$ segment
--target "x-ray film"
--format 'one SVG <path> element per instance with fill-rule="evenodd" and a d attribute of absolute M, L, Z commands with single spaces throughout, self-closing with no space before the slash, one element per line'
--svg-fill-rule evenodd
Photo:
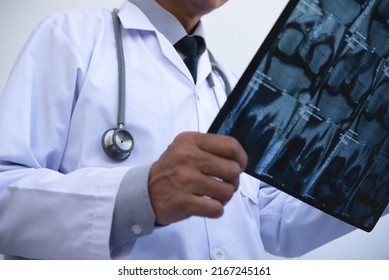
<path fill-rule="evenodd" d="M 246 172 L 315 207 L 348 223 L 367 231 L 372 230 L 388 203 L 389 197 L 389 0 L 298 0 L 290 1 L 235 88 L 212 125 L 209 132 L 233 136 L 238 139 L 248 154 L 249 160 Z"/>

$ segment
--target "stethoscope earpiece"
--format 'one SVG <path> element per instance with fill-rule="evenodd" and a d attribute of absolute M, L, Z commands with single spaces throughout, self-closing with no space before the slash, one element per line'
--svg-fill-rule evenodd
<path fill-rule="evenodd" d="M 105 154 L 113 160 L 118 161 L 124 161 L 129 157 L 134 146 L 134 139 L 130 132 L 122 128 L 113 128 L 106 130 L 102 137 L 102 146 Z"/>

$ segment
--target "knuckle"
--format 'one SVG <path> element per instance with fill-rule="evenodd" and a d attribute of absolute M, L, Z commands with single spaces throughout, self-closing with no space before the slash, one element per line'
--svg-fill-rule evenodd
<path fill-rule="evenodd" d="M 223 194 L 223 196 L 221 200 L 222 204 L 225 205 L 231 199 L 234 194 L 236 190 L 236 188 L 231 184 L 226 184 L 225 190 Z"/>
<path fill-rule="evenodd" d="M 241 169 L 245 168 L 245 167 L 247 163 L 247 155 L 243 148 L 237 139 L 233 138 L 234 137 L 229 137 L 228 146 L 229 154 L 230 152 L 230 157 L 237 160 L 239 162 L 240 168 Z"/>
<path fill-rule="evenodd" d="M 198 212 L 198 208 L 199 206 L 195 203 L 194 202 L 193 198 L 190 197 L 192 196 L 187 196 L 180 200 L 179 202 L 179 208 L 182 213 L 186 216 L 188 217 L 194 215 Z"/>
<path fill-rule="evenodd" d="M 190 158 L 190 154 L 188 152 L 186 148 L 185 150 L 182 146 L 173 144 L 169 146 L 169 152 L 170 150 L 172 164 L 180 166 L 180 165 L 184 165 L 188 163 Z"/>
<path fill-rule="evenodd" d="M 224 208 L 223 205 L 219 204 L 213 207 L 209 213 L 209 217 L 212 218 L 218 218 L 222 216 L 224 212 Z"/>
<path fill-rule="evenodd" d="M 184 132 L 179 134 L 178 134 L 175 139 L 174 142 L 178 142 L 187 141 L 188 137 L 188 133 Z"/>
<path fill-rule="evenodd" d="M 187 209 L 188 201 L 185 196 L 180 196 L 173 200 L 174 205 L 176 205 L 176 208 L 180 210 L 178 211 L 181 212 L 187 213 Z"/>
<path fill-rule="evenodd" d="M 177 196 L 171 200 L 171 205 L 173 205 L 173 208 L 176 216 L 178 216 L 180 220 L 190 217 L 193 213 L 193 208 L 191 204 L 191 199 L 190 201 L 189 196 L 183 195 L 181 196 Z"/>
<path fill-rule="evenodd" d="M 229 175 L 230 173 L 233 178 L 234 178 L 240 175 L 241 171 L 242 173 L 241 166 L 236 162 L 231 162 L 231 164 L 229 164 L 228 171 Z"/>
<path fill-rule="evenodd" d="M 237 189 L 235 185 L 233 184 L 229 184 L 229 195 L 228 199 L 231 199 L 234 194 L 235 193 Z"/>
<path fill-rule="evenodd" d="M 174 179 L 175 183 L 181 187 L 181 188 L 184 187 L 188 188 L 192 185 L 194 180 L 192 172 L 188 172 L 186 168 L 177 168 L 174 174 Z"/>
<path fill-rule="evenodd" d="M 177 135 L 174 141 L 175 142 L 181 143 L 182 142 L 191 142 L 195 139 L 196 135 L 194 132 L 181 132 L 181 133 Z"/>
<path fill-rule="evenodd" d="M 236 154 L 240 153 L 242 148 L 241 147 L 240 143 L 234 138 L 232 137 L 228 137 L 229 141 L 227 142 L 229 146 L 228 146 L 231 152 L 231 153 Z"/>

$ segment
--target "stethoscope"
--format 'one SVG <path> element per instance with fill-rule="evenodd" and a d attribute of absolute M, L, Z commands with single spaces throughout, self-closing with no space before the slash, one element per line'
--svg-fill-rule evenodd
<path fill-rule="evenodd" d="M 124 161 L 129 157 L 134 147 L 135 142 L 133 136 L 128 130 L 124 129 L 125 109 L 124 111 L 126 86 L 125 81 L 125 66 L 123 46 L 120 25 L 120 20 L 118 16 L 118 9 L 113 9 L 112 14 L 117 52 L 118 66 L 118 79 L 119 83 L 118 88 L 118 108 L 117 127 L 106 130 L 101 138 L 102 147 L 106 155 L 113 160 L 118 161 Z M 210 59 L 212 70 L 218 74 L 223 82 L 227 96 L 231 91 L 231 86 L 226 75 L 217 64 L 212 54 L 209 52 Z M 207 78 L 207 82 L 212 88 L 219 107 L 220 109 L 220 105 L 216 96 L 215 84 L 211 73 Z"/>

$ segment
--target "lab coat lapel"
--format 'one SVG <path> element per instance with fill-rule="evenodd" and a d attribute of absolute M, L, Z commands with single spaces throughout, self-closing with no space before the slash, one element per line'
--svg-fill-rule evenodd
<path fill-rule="evenodd" d="M 192 82 L 194 82 L 191 74 L 180 55 L 178 54 L 176 50 L 166 38 L 160 33 L 157 30 L 156 32 L 161 50 L 164 56 L 176 66 L 182 73 L 186 78 Z M 202 55 L 200 57 L 198 63 L 197 84 L 203 83 L 208 76 L 211 72 L 211 66 L 208 53 L 207 51 Z"/>
<path fill-rule="evenodd" d="M 126 2 L 121 8 L 119 14 L 120 19 L 122 24 L 125 29 L 134 29 L 148 31 L 152 32 L 156 34 L 161 51 L 164 57 L 174 65 L 189 81 L 193 82 L 193 78 L 181 57 L 177 52 L 172 44 L 168 41 L 166 37 L 162 34 L 154 27 L 143 13 L 136 7 L 132 3 Z M 198 78 L 197 82 L 198 84 L 204 81 L 211 71 L 211 67 L 208 56 L 207 51 L 199 58 L 198 69 Z"/>

